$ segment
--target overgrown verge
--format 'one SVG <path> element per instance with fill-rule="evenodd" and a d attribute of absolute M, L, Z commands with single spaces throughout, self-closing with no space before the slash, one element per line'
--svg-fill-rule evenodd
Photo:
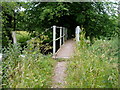
<path fill-rule="evenodd" d="M 71 59 L 68 63 L 67 75 L 68 75 L 66 79 L 67 83 L 67 86 L 65 87 L 74 88 L 117 88 L 119 87 L 118 80 L 118 74 L 119 76 L 118 67 L 118 45 L 118 40 L 116 37 L 115 39 L 109 40 L 99 40 L 95 41 L 95 43 L 91 46 L 85 43 L 84 40 L 81 39 L 81 42 L 78 44 L 74 58 Z"/>
<path fill-rule="evenodd" d="M 32 33 L 25 31 L 16 31 L 17 42 L 20 43 L 21 43 L 21 47 L 27 46 L 27 44 L 31 45 L 31 49 L 37 48 L 40 52 L 41 53 L 45 55 L 50 54 L 52 51 L 52 45 L 51 38 L 47 35 L 44 34 L 44 32 L 40 34 L 41 33 L 33 31 Z"/>
<path fill-rule="evenodd" d="M 19 45 L 10 45 L 9 48 L 8 48 L 4 50 L 5 55 L 5 59 L 4 57 L 2 65 L 3 70 L 2 87 L 5 88 L 47 88 L 51 87 L 51 79 L 53 75 L 54 74 L 52 74 L 55 62 L 56 61 L 52 60 L 50 55 L 46 56 L 43 55 L 37 50 L 32 51 L 30 47 L 25 48 L 23 52 L 22 53 L 24 55 L 21 55 L 21 48 Z"/>

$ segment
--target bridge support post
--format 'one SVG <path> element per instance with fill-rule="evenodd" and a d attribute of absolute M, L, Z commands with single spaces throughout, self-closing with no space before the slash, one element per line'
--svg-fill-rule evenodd
<path fill-rule="evenodd" d="M 62 44 L 62 27 L 60 27 L 60 48 Z"/>
<path fill-rule="evenodd" d="M 55 54 L 56 50 L 56 26 L 54 24 L 53 29 L 53 56 Z"/>
<path fill-rule="evenodd" d="M 79 40 L 80 42 L 79 38 L 79 34 L 81 31 L 80 26 L 77 26 L 75 30 L 76 38 L 77 43 Z"/>
<path fill-rule="evenodd" d="M 12 31 L 13 43 L 16 44 L 17 42 L 16 36 L 16 32 L 14 31 Z"/>

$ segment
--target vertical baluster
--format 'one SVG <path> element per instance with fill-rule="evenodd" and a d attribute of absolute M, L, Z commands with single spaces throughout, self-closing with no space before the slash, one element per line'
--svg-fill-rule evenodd
<path fill-rule="evenodd" d="M 65 28 L 65 35 L 67 41 L 67 28 Z"/>
<path fill-rule="evenodd" d="M 64 38 L 65 36 L 64 37 L 65 32 L 65 28 L 63 28 L 63 44 L 65 40 Z"/>
<path fill-rule="evenodd" d="M 62 44 L 62 27 L 60 27 L 60 48 Z"/>
<path fill-rule="evenodd" d="M 56 50 L 56 26 L 54 24 L 53 29 L 53 56 L 55 54 Z"/>

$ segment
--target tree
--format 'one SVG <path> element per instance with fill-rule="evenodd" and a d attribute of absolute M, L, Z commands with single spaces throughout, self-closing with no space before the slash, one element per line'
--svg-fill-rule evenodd
<path fill-rule="evenodd" d="M 73 36 L 75 31 L 74 32 L 75 27 L 79 25 L 82 29 L 83 28 L 86 33 L 86 37 L 90 36 L 91 42 L 94 37 L 99 38 L 102 36 L 106 37 L 107 36 L 117 35 L 115 33 L 119 32 L 117 31 L 116 30 L 117 24 L 117 20 L 118 16 L 116 16 L 116 10 L 113 8 L 117 6 L 117 3 L 105 2 L 29 2 L 25 3 L 23 2 L 19 3 L 15 2 L 12 2 L 8 3 L 3 3 L 2 8 L 3 6 L 3 26 L 4 24 L 3 29 L 5 29 L 5 31 L 14 30 L 15 30 L 15 28 L 19 30 L 26 30 L 31 32 L 33 31 L 37 31 L 40 33 L 44 31 L 46 27 L 47 28 L 48 28 L 54 25 L 67 27 L 68 29 L 69 38 L 72 38 L 72 34 Z M 18 10 L 17 15 L 18 16 L 17 19 L 16 23 L 14 23 L 15 18 L 14 17 L 14 11 L 17 10 Z M 24 11 L 20 11 L 22 10 L 19 8 L 24 8 Z M 10 37 L 8 34 L 7 37 L 8 35 L 10 39 Z M 9 30 L 6 29 L 10 28 L 9 29 Z"/>
<path fill-rule="evenodd" d="M 114 27 L 116 18 L 112 19 L 114 18 L 111 19 L 111 17 L 117 17 L 114 15 L 115 11 L 113 7 L 111 6 L 115 4 L 116 3 L 106 2 L 77 2 L 73 3 L 67 2 L 47 2 L 32 2 L 29 10 L 28 8 L 25 12 L 28 16 L 28 18 L 27 18 L 30 23 L 28 23 L 28 27 L 30 27 L 32 23 L 32 27 L 34 27 L 34 30 L 39 30 L 38 28 L 42 27 L 43 28 L 49 27 L 53 25 L 64 26 L 68 28 L 69 29 L 69 33 L 72 33 L 69 35 L 70 37 L 73 32 L 74 34 L 74 30 L 77 25 L 79 25 L 83 27 L 86 33 L 86 37 L 89 36 L 90 36 L 90 38 L 94 37 L 107 36 L 108 32 L 111 33 L 109 32 L 113 33 L 115 29 L 115 28 L 111 28 L 112 25 Z M 112 15 L 109 15 L 110 14 Z"/>
<path fill-rule="evenodd" d="M 17 29 L 17 27 L 18 21 L 16 21 L 18 17 L 17 18 L 17 14 L 19 14 L 19 12 L 18 12 L 20 7 L 20 3 L 18 2 L 3 2 L 1 3 L 2 7 L 2 13 L 1 11 L 2 17 L 2 32 L 3 30 L 2 35 L 2 46 L 7 46 L 10 40 L 11 42 L 12 40 L 12 36 L 11 31 L 16 31 Z"/>

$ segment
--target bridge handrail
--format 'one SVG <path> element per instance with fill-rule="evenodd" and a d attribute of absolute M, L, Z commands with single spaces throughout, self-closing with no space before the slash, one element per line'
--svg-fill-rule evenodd
<path fill-rule="evenodd" d="M 56 50 L 56 41 L 60 39 L 60 48 L 62 44 L 62 37 L 63 39 L 63 44 L 66 39 L 67 41 L 67 29 L 64 27 L 63 27 L 55 26 L 55 25 L 47 29 L 45 29 L 45 31 L 39 35 L 33 38 L 32 38 L 32 40 L 35 39 L 40 36 L 47 32 L 48 30 L 52 28 L 53 30 L 53 41 L 52 39 L 49 43 L 53 42 L 53 54 L 55 54 Z M 59 28 L 60 32 L 60 37 L 58 38 L 56 38 L 56 28 Z M 18 43 L 17 42 L 16 38 L 16 34 L 14 30 L 13 32 L 13 36 L 14 44 Z M 28 43 L 31 39 L 29 40 L 28 40 L 25 42 L 23 43 Z M 23 44 L 22 42 L 21 44 Z"/>
<path fill-rule="evenodd" d="M 53 28 L 53 55 L 55 55 L 56 51 L 56 41 L 60 39 L 60 48 L 62 44 L 62 37 L 63 39 L 63 44 L 65 40 L 66 39 L 67 39 L 67 29 L 64 27 L 59 27 L 54 25 Z M 59 29 L 60 31 L 60 37 L 58 38 L 56 38 L 56 28 L 61 28 Z M 63 36 L 62 34 L 63 32 Z M 66 35 L 66 38 L 65 37 Z"/>
<path fill-rule="evenodd" d="M 62 38 L 63 36 L 64 38 L 66 34 L 64 34 L 64 35 L 54 40 L 56 40 L 56 41 Z"/>

